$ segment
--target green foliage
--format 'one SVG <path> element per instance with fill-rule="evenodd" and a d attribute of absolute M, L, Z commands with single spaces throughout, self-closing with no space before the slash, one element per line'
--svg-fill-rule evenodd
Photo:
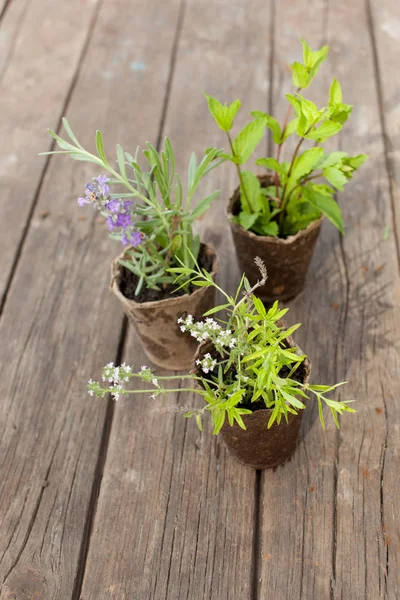
<path fill-rule="evenodd" d="M 344 103 L 341 86 L 335 77 L 330 87 L 327 106 L 320 108 L 299 92 L 309 86 L 328 54 L 328 46 L 314 51 L 302 37 L 303 63 L 295 62 L 291 65 L 295 92 L 286 95 L 289 105 L 288 113 L 282 127 L 273 116 L 263 111 L 254 111 L 250 113 L 254 120 L 246 125 L 232 142 L 230 134 L 234 118 L 241 104 L 238 100 L 229 106 L 220 104 L 216 99 L 207 96 L 210 110 L 218 124 L 228 135 L 231 153 L 228 157 L 236 166 L 240 183 L 241 211 L 233 218 L 245 228 L 260 235 L 285 237 L 296 233 L 324 215 L 343 233 L 344 226 L 340 208 L 334 197 L 335 191 L 342 191 L 344 186 L 366 159 L 367 155 L 349 156 L 344 151 L 325 154 L 321 145 L 339 133 L 351 114 L 352 106 Z M 249 160 L 263 136 L 266 128 L 270 130 L 273 142 L 277 145 L 277 156 L 260 158 L 254 162 L 272 173 L 275 189 L 262 189 L 250 172 L 242 172 L 240 166 Z M 292 135 L 297 135 L 298 141 L 290 162 L 280 161 L 282 145 Z M 309 183 L 318 177 L 331 185 Z M 304 142 L 313 145 L 301 153 L 300 149 Z M 296 117 L 290 120 L 290 110 Z"/>
<path fill-rule="evenodd" d="M 143 389 L 125 390 L 122 384 L 132 378 L 139 378 L 154 385 L 152 398 L 175 390 L 164 387 L 163 381 L 189 379 L 196 383 L 195 389 L 181 387 L 180 391 L 193 391 L 203 397 L 204 407 L 189 410 L 185 417 L 195 417 L 198 427 L 202 429 L 202 418 L 205 413 L 210 413 L 214 434 L 218 434 L 226 421 L 232 426 L 235 422 L 245 430 L 243 416 L 252 412 L 252 405 L 259 400 L 271 411 L 268 427 L 287 419 L 290 413 L 295 414 L 305 409 L 307 400 L 312 396 L 316 397 L 322 427 L 325 427 L 323 403 L 329 408 L 337 427 L 339 423 L 338 416 L 346 412 L 356 412 L 349 405 L 349 401 L 332 400 L 326 396 L 340 385 L 311 385 L 305 382 L 300 368 L 306 357 L 299 349 L 289 344 L 287 340 L 298 328 L 300 323 L 287 329 L 280 322 L 289 309 L 280 309 L 277 302 L 268 311 L 254 292 L 265 283 L 267 276 L 265 267 L 260 259 L 256 259 L 260 272 L 260 280 L 252 289 L 244 275 L 234 296 L 229 295 L 215 284 L 210 274 L 197 268 L 191 269 L 183 265 L 169 269 L 177 278 L 178 285 L 184 278 L 189 278 L 192 284 L 200 286 L 214 286 L 225 298 L 224 304 L 214 308 L 204 315 L 205 320 L 198 322 L 190 315 L 177 320 L 183 332 L 188 332 L 199 341 L 206 341 L 208 345 L 197 361 L 197 372 L 184 376 L 155 376 L 146 366 L 137 374 L 125 365 L 120 367 L 106 366 L 103 372 L 103 380 L 111 383 L 108 389 L 95 382 L 89 381 L 89 392 L 102 397 L 109 391 L 118 398 L 120 394 L 143 393 Z M 216 320 L 210 316 L 219 312 L 225 315 Z"/>
<path fill-rule="evenodd" d="M 138 283 L 136 289 L 136 295 L 140 292 L 143 286 L 156 290 L 173 283 L 174 277 L 167 271 L 168 267 L 183 263 L 192 269 L 199 254 L 200 244 L 199 236 L 193 233 L 193 221 L 202 215 L 219 195 L 218 190 L 203 198 L 194 206 L 193 201 L 201 180 L 225 160 L 222 150 L 208 147 L 199 163 L 195 153 L 191 154 L 188 170 L 188 182 L 186 198 L 183 197 L 181 178 L 176 172 L 174 152 L 169 139 L 165 137 L 164 148 L 159 152 L 149 141 L 143 153 L 147 166 L 144 170 L 139 164 L 137 148 L 135 156 L 125 151 L 119 143 L 116 148 L 116 159 L 112 166 L 106 156 L 101 131 L 96 132 L 96 155 L 85 150 L 77 139 L 67 120 L 63 119 L 64 128 L 71 142 L 64 140 L 52 131 L 48 131 L 62 151 L 47 152 L 43 154 L 67 154 L 73 159 L 94 163 L 110 175 L 109 185 L 112 189 L 112 199 L 132 199 L 133 203 L 129 213 L 142 235 L 142 242 L 134 248 L 128 248 L 121 264 L 137 276 Z M 106 210 L 106 201 L 97 203 L 97 207 L 105 218 L 110 215 Z M 122 240 L 124 231 L 114 231 L 109 235 L 114 239 Z M 121 193 L 121 185 L 127 192 Z"/>
<path fill-rule="evenodd" d="M 223 131 L 228 132 L 230 131 L 233 125 L 233 122 L 236 115 L 241 106 L 241 101 L 239 100 L 234 101 L 231 105 L 222 104 L 216 99 L 206 94 L 205 94 L 208 104 L 209 109 L 217 124 Z"/>

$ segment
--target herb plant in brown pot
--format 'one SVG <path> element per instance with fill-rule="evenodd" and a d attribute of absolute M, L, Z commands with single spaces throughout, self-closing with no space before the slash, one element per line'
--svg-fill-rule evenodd
<path fill-rule="evenodd" d="M 238 99 L 229 106 L 223 105 L 214 98 L 207 96 L 210 111 L 219 127 L 227 133 L 230 149 L 229 159 L 236 165 L 240 185 L 229 200 L 228 213 L 234 242 L 241 270 L 245 272 L 252 284 L 258 277 L 252 258 L 258 254 L 266 264 L 269 276 L 267 284 L 260 292 L 260 296 L 267 304 L 277 300 L 286 301 L 296 296 L 303 288 L 323 217 L 327 217 L 343 234 L 344 228 L 341 210 L 334 197 L 336 190 L 340 191 L 366 159 L 366 155 L 349 156 L 344 150 L 326 153 L 321 146 L 326 140 L 339 133 L 352 111 L 352 106 L 342 102 L 342 90 L 335 78 L 330 87 L 329 100 L 326 107 L 319 108 L 311 101 L 302 96 L 300 92 L 309 86 L 328 53 L 327 45 L 314 52 L 302 38 L 304 62 L 291 64 L 294 93 L 285 95 L 289 105 L 282 128 L 275 118 L 264 112 L 254 110 L 251 114 L 253 118 L 233 140 L 230 132 L 241 103 Z M 257 159 L 255 163 L 269 170 L 266 174 L 258 177 L 251 172 L 242 170 L 242 165 L 248 161 L 264 135 L 266 128 L 271 130 L 276 149 L 275 156 Z M 290 136 L 297 136 L 293 153 L 288 161 L 282 160 L 283 145 Z M 309 148 L 301 153 L 305 143 Z M 294 118 L 290 118 L 294 110 Z"/>
<path fill-rule="evenodd" d="M 273 468 L 289 460 L 296 448 L 303 411 L 312 394 L 317 400 L 322 427 L 324 427 L 323 404 L 328 406 L 338 427 L 338 416 L 344 412 L 355 412 L 347 402 L 329 399 L 326 394 L 341 385 L 313 385 L 309 383 L 310 362 L 306 355 L 294 345 L 291 335 L 300 325 L 285 328 L 280 321 L 288 309 L 280 310 L 277 302 L 267 311 L 260 299 L 253 293 L 266 282 L 266 272 L 262 260 L 256 259 L 261 272 L 261 278 L 252 289 L 244 276 L 234 298 L 218 288 L 226 300 L 224 304 L 209 311 L 204 320 L 197 321 L 190 315 L 178 321 L 183 330 L 187 331 L 200 343 L 192 372 L 186 376 L 158 377 L 145 365 L 136 373 L 126 364 L 116 367 L 111 363 L 103 369 L 103 379 L 107 385 L 89 380 L 88 393 L 103 398 L 109 391 L 116 400 L 123 394 L 143 393 L 142 389 L 125 390 L 124 384 L 137 377 L 153 386 L 150 392 L 153 400 L 161 394 L 176 391 L 194 391 L 204 398 L 204 406 L 186 412 L 187 417 L 195 417 L 198 425 L 202 430 L 202 418 L 206 412 L 210 413 L 214 434 L 221 434 L 230 452 L 241 462 L 256 469 Z M 206 287 L 217 287 L 211 276 L 203 271 L 182 267 L 173 269 L 181 278 L 189 277 L 193 283 L 197 282 Z M 193 389 L 188 386 L 165 390 L 164 381 L 185 378 L 195 384 Z M 225 310 L 225 319 L 210 316 Z"/>
<path fill-rule="evenodd" d="M 187 194 L 183 194 L 181 179 L 175 170 L 175 157 L 170 141 L 166 137 L 163 151 L 158 152 L 149 142 L 143 152 L 148 169 L 142 169 L 138 161 L 138 149 L 134 158 L 117 144 L 115 166 L 111 165 L 106 156 L 101 133 L 96 134 L 97 155 L 84 150 L 64 118 L 63 123 L 70 142 L 49 131 L 61 150 L 44 154 L 68 154 L 74 159 L 93 163 L 106 172 L 85 185 L 85 196 L 77 199 L 80 206 L 91 205 L 104 216 L 111 238 L 122 241 L 125 250 L 112 262 L 111 288 L 137 331 L 147 355 L 152 362 L 163 368 L 177 370 L 190 368 L 197 345 L 190 335 L 182 332 L 177 322 L 180 317 L 190 314 L 199 319 L 214 304 L 214 288 L 198 286 L 188 278 L 182 278 L 178 289 L 174 282 L 174 276 L 168 269 L 183 265 L 191 269 L 196 264 L 214 278 L 217 270 L 217 260 L 214 250 L 193 233 L 193 222 L 205 212 L 219 194 L 217 190 L 201 200 L 194 206 L 193 202 L 200 180 L 226 159 L 221 157 L 222 151 L 212 148 L 207 149 L 199 164 L 194 153 L 190 157 Z"/>

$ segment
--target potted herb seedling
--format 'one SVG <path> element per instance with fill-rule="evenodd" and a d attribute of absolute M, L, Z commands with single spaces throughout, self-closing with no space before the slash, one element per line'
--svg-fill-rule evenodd
<path fill-rule="evenodd" d="M 96 133 L 97 155 L 83 149 L 65 118 L 62 122 L 71 141 L 66 141 L 53 132 L 49 131 L 61 150 L 44 154 L 66 154 L 75 159 L 93 163 L 107 173 L 94 178 L 86 185 L 84 197 L 78 198 L 79 206 L 91 205 L 101 213 L 106 221 L 111 238 L 121 241 L 125 249 L 112 264 L 111 289 L 120 301 L 125 312 L 136 328 L 148 357 L 157 365 L 169 369 L 188 369 L 197 346 L 189 335 L 183 335 L 176 322 L 181 315 L 192 314 L 197 318 L 213 306 L 214 288 L 198 287 L 185 277 L 178 291 L 173 286 L 174 277 L 167 269 L 182 264 L 192 269 L 195 261 L 214 278 L 217 268 L 217 260 L 214 250 L 193 233 L 193 222 L 205 212 L 220 193 L 216 190 L 193 207 L 193 200 L 200 181 L 213 169 L 224 161 L 221 150 L 208 148 L 199 164 L 194 153 L 190 157 L 187 194 L 183 194 L 181 180 L 175 169 L 174 151 L 167 137 L 163 151 L 159 152 L 148 142 L 143 153 L 148 166 L 146 171 L 138 163 L 138 149 L 134 157 L 117 145 L 116 152 L 117 156 L 116 165 L 112 166 L 106 157 L 101 132 Z"/>
<path fill-rule="evenodd" d="M 282 128 L 275 118 L 265 112 L 257 111 L 250 112 L 253 118 L 233 140 L 231 135 L 234 119 L 241 105 L 238 99 L 229 106 L 223 105 L 214 98 L 207 96 L 209 109 L 219 127 L 227 133 L 230 149 L 228 157 L 236 166 L 240 185 L 229 201 L 228 215 L 240 266 L 252 282 L 258 277 L 252 258 L 256 253 L 266 262 L 269 275 L 268 283 L 260 292 L 261 298 L 269 303 L 277 299 L 286 301 L 296 296 L 303 288 L 323 216 L 327 217 L 343 234 L 344 228 L 341 210 L 334 197 L 336 190 L 340 191 L 366 159 L 366 155 L 349 156 L 345 151 L 325 152 L 322 146 L 328 139 L 339 133 L 352 111 L 352 106 L 343 103 L 341 87 L 335 78 L 331 85 L 327 107 L 320 108 L 302 95 L 301 91 L 309 86 L 328 53 L 327 45 L 314 52 L 302 38 L 304 63 L 295 62 L 291 65 L 294 93 L 285 95 L 289 105 Z M 271 130 L 276 149 L 275 156 L 260 158 L 255 162 L 268 170 L 266 174 L 258 177 L 250 171 L 244 171 L 242 165 L 249 160 L 263 136 L 266 128 Z M 282 160 L 282 149 L 289 136 L 297 136 L 295 147 L 289 161 Z M 310 147 L 301 152 L 306 144 Z M 290 118 L 294 110 L 294 118 Z"/>
<path fill-rule="evenodd" d="M 152 400 L 161 394 L 174 391 L 188 392 L 194 391 L 203 397 L 205 404 L 186 413 L 187 417 L 195 417 L 198 425 L 202 430 L 202 416 L 210 412 L 214 434 L 221 433 L 229 449 L 238 460 L 256 469 L 276 467 L 289 459 L 296 447 L 302 414 L 310 395 L 316 397 L 321 423 L 324 428 L 323 402 L 328 406 L 338 427 L 338 416 L 344 412 L 355 412 L 347 402 L 329 399 L 325 395 L 343 383 L 330 386 L 309 384 L 310 366 L 308 357 L 294 344 L 291 335 L 300 325 L 285 328 L 280 321 L 289 309 L 280 310 L 277 301 L 268 311 L 254 292 L 265 283 L 267 275 L 262 259 L 255 259 L 262 278 L 251 288 L 244 275 L 234 298 L 230 296 L 217 286 L 210 275 L 196 266 L 195 271 L 183 266 L 172 270 L 181 278 L 189 278 L 203 286 L 217 288 L 225 298 L 224 304 L 207 312 L 203 321 L 196 321 L 191 315 L 178 319 L 182 331 L 188 331 L 200 343 L 192 372 L 184 376 L 157 377 L 146 365 L 137 373 L 125 364 L 119 367 L 109 364 L 103 369 L 103 384 L 89 380 L 88 393 L 102 398 L 110 391 L 115 401 L 123 394 L 150 392 Z M 151 390 L 125 389 L 124 384 L 136 378 L 153 385 Z M 194 382 L 194 388 L 187 387 L 165 389 L 165 381 L 182 379 Z M 225 310 L 225 318 L 214 318 L 210 316 Z M 244 295 L 240 297 L 243 287 Z"/>

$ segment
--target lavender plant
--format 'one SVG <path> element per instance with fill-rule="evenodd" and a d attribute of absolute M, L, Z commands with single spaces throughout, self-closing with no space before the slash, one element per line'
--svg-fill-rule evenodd
<path fill-rule="evenodd" d="M 201 199 L 195 207 L 193 201 L 201 180 L 216 167 L 225 161 L 222 150 L 208 147 L 199 163 L 195 153 L 191 155 L 189 163 L 187 192 L 184 196 L 181 178 L 176 172 L 175 156 L 169 139 L 165 137 L 164 148 L 160 153 L 148 142 L 143 152 L 148 168 L 144 171 L 138 162 L 139 147 L 133 157 L 118 144 L 116 148 L 116 164 L 111 164 L 106 156 L 101 131 L 96 132 L 96 154 L 87 151 L 79 142 L 65 117 L 63 124 L 70 141 L 65 140 L 49 129 L 49 134 L 55 139 L 60 150 L 42 153 L 43 155 L 54 154 L 65 154 L 76 160 L 93 163 L 108 174 L 95 177 L 86 185 L 84 196 L 77 199 L 80 206 L 91 205 L 105 218 L 111 238 L 121 241 L 126 247 L 125 259 L 119 262 L 137 277 L 136 295 L 144 286 L 155 290 L 173 284 L 174 276 L 168 272 L 169 268 L 182 263 L 192 268 L 199 255 L 200 239 L 193 231 L 193 222 L 205 212 L 219 195 L 218 190 Z M 189 290 L 188 282 L 184 282 L 185 291 Z"/>
<path fill-rule="evenodd" d="M 253 120 L 242 129 L 235 139 L 230 136 L 235 117 L 242 104 L 238 99 L 230 105 L 223 105 L 216 99 L 207 95 L 209 109 L 217 124 L 227 135 L 231 153 L 226 156 L 236 165 L 239 179 L 241 209 L 236 220 L 243 228 L 261 235 L 286 237 L 296 233 L 324 215 L 344 234 L 344 226 L 340 208 L 334 198 L 335 190 L 341 190 L 367 158 L 363 153 L 353 157 L 342 151 L 326 153 L 320 145 L 339 132 L 351 114 L 352 106 L 342 102 L 342 91 L 339 83 L 335 78 L 330 87 L 328 106 L 320 108 L 299 93 L 309 86 L 328 54 L 328 46 L 313 52 L 302 37 L 303 63 L 295 62 L 291 65 L 294 93 L 285 95 L 289 105 L 282 127 L 274 117 L 262 111 L 251 111 Z M 276 145 L 276 156 L 259 158 L 255 163 L 273 172 L 273 184 L 263 187 L 257 177 L 251 172 L 242 170 L 242 165 L 249 160 L 264 135 L 266 128 L 271 131 L 273 141 Z M 281 161 L 283 144 L 291 135 L 297 135 L 298 140 L 290 161 Z M 312 146 L 300 154 L 300 149 L 306 141 L 312 142 Z M 290 120 L 292 109 L 296 116 Z"/>
<path fill-rule="evenodd" d="M 157 376 L 145 365 L 137 373 L 124 364 L 117 368 L 111 363 L 103 369 L 102 383 L 90 380 L 88 384 L 88 394 L 103 397 L 110 392 L 116 401 L 122 395 L 148 392 L 154 400 L 157 396 L 177 391 L 194 392 L 202 396 L 205 402 L 203 407 L 189 410 L 185 416 L 195 418 L 200 429 L 202 428 L 202 418 L 206 412 L 210 412 L 214 434 L 218 434 L 226 419 L 231 426 L 235 421 L 245 430 L 245 425 L 241 415 L 251 413 L 255 402 L 262 401 L 267 408 L 272 410 L 268 426 L 302 410 L 306 408 L 304 400 L 312 396 L 316 398 L 322 427 L 324 427 L 323 404 L 328 406 L 338 428 L 339 424 L 338 416 L 345 412 L 356 412 L 349 405 L 349 401 L 332 400 L 325 395 L 346 382 L 331 385 L 310 385 L 295 376 L 307 355 L 301 354 L 297 348 L 290 347 L 284 342 L 301 324 L 286 329 L 279 322 L 289 309 L 280 309 L 277 302 L 268 311 L 253 292 L 265 283 L 267 276 L 265 267 L 260 259 L 255 259 L 260 269 L 261 278 L 252 289 L 244 274 L 234 297 L 230 296 L 213 281 L 212 277 L 195 263 L 196 269 L 191 269 L 184 265 L 169 269 L 179 280 L 187 278 L 196 286 L 213 286 L 224 295 L 225 303 L 210 310 L 204 316 L 204 320 L 196 322 L 191 315 L 178 320 L 182 332 L 189 332 L 199 343 L 206 343 L 211 348 L 196 360 L 198 371 L 182 376 Z M 126 389 L 124 385 L 135 378 L 155 386 L 150 389 Z M 166 389 L 165 382 L 182 380 L 195 383 L 195 387 L 189 387 Z M 224 311 L 225 317 L 216 319 L 210 316 Z"/>

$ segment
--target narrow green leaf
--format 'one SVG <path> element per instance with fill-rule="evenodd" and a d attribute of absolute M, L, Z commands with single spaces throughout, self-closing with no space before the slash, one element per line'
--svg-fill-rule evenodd
<path fill-rule="evenodd" d="M 191 219 L 193 220 L 199 217 L 206 212 L 211 205 L 218 196 L 219 196 L 220 192 L 221 191 L 217 190 L 202 200 L 191 213 Z"/>

